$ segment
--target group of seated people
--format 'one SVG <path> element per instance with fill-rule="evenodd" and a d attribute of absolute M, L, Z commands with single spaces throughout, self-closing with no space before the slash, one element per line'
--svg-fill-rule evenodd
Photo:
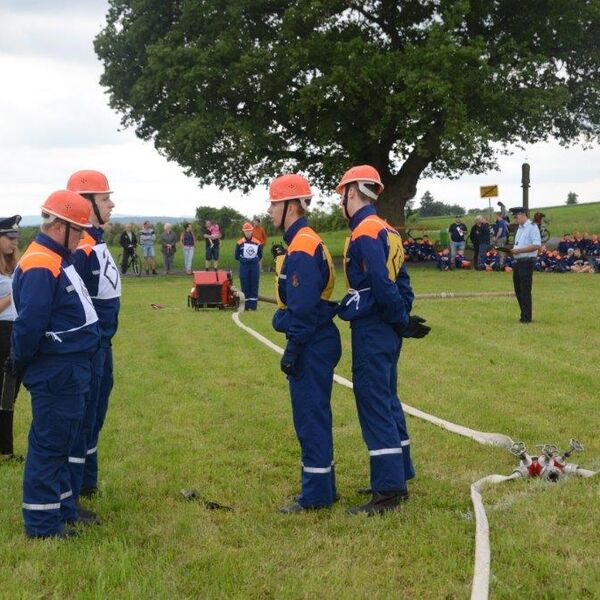
<path fill-rule="evenodd" d="M 412 262 L 434 261 L 437 259 L 437 255 L 434 245 L 427 235 L 423 235 L 422 238 L 415 239 L 409 236 L 406 240 L 403 241 L 405 260 Z"/>
<path fill-rule="evenodd" d="M 587 232 L 582 234 L 576 231 L 571 234 L 564 234 L 558 245 L 557 251 L 564 256 L 568 253 L 569 249 L 578 250 L 580 251 L 583 257 L 600 257 L 600 239 L 598 235 L 594 235 L 590 236 Z"/>
<path fill-rule="evenodd" d="M 546 246 L 542 246 L 535 263 L 535 270 L 543 272 L 556 272 L 560 273 L 573 272 L 589 273 L 600 272 L 600 253 L 596 254 L 585 254 L 578 248 L 569 247 L 564 255 L 558 250 L 554 251 L 546 249 Z"/>
<path fill-rule="evenodd" d="M 513 256 L 500 253 L 495 247 L 491 247 L 485 256 L 483 263 L 483 270 L 488 271 L 497 271 L 512 272 L 513 260 Z M 448 248 L 444 248 L 441 252 L 437 253 L 437 266 L 440 271 L 449 271 L 455 269 L 470 269 L 472 265 L 472 261 L 467 259 L 462 251 L 458 251 L 455 257 L 452 259 Z"/>

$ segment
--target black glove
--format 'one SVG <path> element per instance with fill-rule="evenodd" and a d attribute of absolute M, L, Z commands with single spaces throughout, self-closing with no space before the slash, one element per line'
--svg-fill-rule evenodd
<path fill-rule="evenodd" d="M 272 244 L 271 248 L 271 252 L 273 259 L 275 259 L 279 256 L 282 256 L 286 254 L 286 250 L 284 248 L 282 244 Z"/>
<path fill-rule="evenodd" d="M 424 324 L 427 320 L 417 315 L 410 315 L 408 324 L 405 326 L 396 325 L 395 329 L 399 336 L 406 338 L 422 338 L 429 334 L 431 328 Z"/>
<path fill-rule="evenodd" d="M 289 376 L 297 376 L 299 373 L 298 363 L 301 349 L 297 344 L 291 341 L 288 341 L 283 355 L 280 362 L 280 367 L 282 372 Z"/>

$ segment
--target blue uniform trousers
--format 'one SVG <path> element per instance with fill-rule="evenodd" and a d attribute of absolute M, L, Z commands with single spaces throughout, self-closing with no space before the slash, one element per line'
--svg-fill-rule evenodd
<path fill-rule="evenodd" d="M 242 291 L 245 297 L 245 308 L 248 310 L 255 310 L 257 305 L 260 272 L 259 261 L 254 262 L 241 262 L 239 273 Z"/>
<path fill-rule="evenodd" d="M 23 512 L 26 534 L 32 536 L 52 535 L 63 531 L 65 521 L 75 521 L 78 517 L 71 485 L 68 458 L 71 449 L 79 433 L 83 417 L 86 396 L 89 392 L 91 376 L 91 360 L 80 356 L 69 355 L 69 357 L 44 357 L 37 360 L 25 370 L 24 383 L 31 394 L 32 402 L 32 422 L 29 434 L 28 449 L 24 471 L 23 494 Z"/>
<path fill-rule="evenodd" d="M 336 495 L 335 474 L 333 454 L 331 396 L 334 369 L 341 357 L 341 346 L 339 332 L 336 326 L 330 322 L 320 327 L 303 349 L 298 362 L 299 376 L 288 376 L 292 405 L 294 426 L 301 449 L 302 460 L 301 475 L 301 492 L 298 502 L 304 507 L 313 507 L 328 506 L 332 504 Z"/>
<path fill-rule="evenodd" d="M 95 419 L 90 438 L 88 439 L 84 472 L 83 473 L 83 487 L 90 488 L 97 487 L 98 479 L 98 446 L 99 436 L 105 420 L 108 408 L 109 399 L 113 386 L 113 364 L 112 347 L 110 344 L 102 346 L 103 354 L 103 363 L 98 383 L 97 405 Z"/>
<path fill-rule="evenodd" d="M 397 393 L 397 365 L 402 343 L 392 326 L 375 317 L 370 317 L 351 322 L 353 386 L 362 434 L 370 454 L 371 490 L 379 492 L 401 491 L 406 489 L 406 480 L 413 478 L 415 474 L 410 455 L 410 442 L 404 414 Z"/>
<path fill-rule="evenodd" d="M 95 428 L 98 403 L 106 354 L 105 347 L 100 347 L 92 359 L 92 378 L 89 392 L 86 396 L 84 415 L 79 434 L 69 454 L 69 468 L 71 477 L 72 490 L 76 503 L 79 497 L 84 475 L 84 472 L 88 450 L 93 449 L 96 444 L 89 446 L 92 442 Z"/>

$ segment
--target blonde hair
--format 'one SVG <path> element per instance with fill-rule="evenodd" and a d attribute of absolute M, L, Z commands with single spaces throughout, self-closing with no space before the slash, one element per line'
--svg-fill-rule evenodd
<path fill-rule="evenodd" d="M 20 256 L 18 249 L 15 249 L 14 253 L 10 255 L 6 255 L 0 251 L 0 273 L 4 275 L 11 275 L 13 274 Z"/>

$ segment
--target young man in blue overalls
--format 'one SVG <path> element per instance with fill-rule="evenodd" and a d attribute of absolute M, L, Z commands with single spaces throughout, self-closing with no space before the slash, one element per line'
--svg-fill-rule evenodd
<path fill-rule="evenodd" d="M 245 297 L 245 310 L 256 310 L 257 305 L 260 273 L 260 264 L 263 254 L 263 248 L 261 243 L 253 237 L 253 232 L 254 228 L 252 224 L 247 222 L 242 227 L 243 237 L 237 241 L 235 249 L 235 259 L 239 261 L 240 265 L 239 275 L 242 289 Z"/>

